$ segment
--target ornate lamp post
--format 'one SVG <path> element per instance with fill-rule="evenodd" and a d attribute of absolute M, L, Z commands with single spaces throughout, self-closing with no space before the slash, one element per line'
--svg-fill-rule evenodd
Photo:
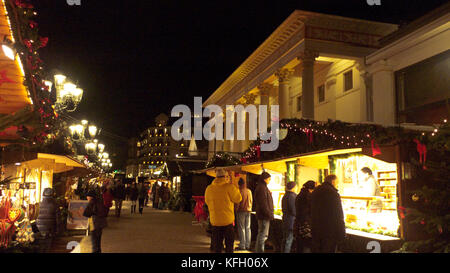
<path fill-rule="evenodd" d="M 83 94 L 83 90 L 71 82 L 67 80 L 67 77 L 61 74 L 57 74 L 53 76 L 55 81 L 54 85 L 56 90 L 56 95 L 55 110 L 58 112 L 66 111 L 69 112 L 73 112 L 81 100 Z M 50 87 L 49 90 L 51 89 L 52 83 L 49 81 L 45 81 L 45 84 Z"/>

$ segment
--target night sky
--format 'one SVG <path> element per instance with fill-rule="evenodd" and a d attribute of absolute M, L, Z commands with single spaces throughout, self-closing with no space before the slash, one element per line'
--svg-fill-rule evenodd
<path fill-rule="evenodd" d="M 79 119 L 85 118 L 92 121 L 107 132 L 127 138 L 136 135 L 152 124 L 155 116 L 162 112 L 169 114 L 175 104 L 193 104 L 193 96 L 202 96 L 204 101 L 293 11 L 297 9 L 392 23 L 406 23 L 443 4 L 446 0 L 389 0 L 382 0 L 382 6 L 369 6 L 365 0 L 348 0 L 258 1 L 243 0 L 239 1 L 134 0 L 81 0 L 81 6 L 69 6 L 65 0 L 33 0 L 38 13 L 39 33 L 50 38 L 48 46 L 40 50 L 41 57 L 45 62 L 47 70 L 57 69 L 78 83 L 84 90 L 83 99 L 76 112 L 70 114 Z M 119 138 L 104 135 L 110 141 L 120 143 Z"/>

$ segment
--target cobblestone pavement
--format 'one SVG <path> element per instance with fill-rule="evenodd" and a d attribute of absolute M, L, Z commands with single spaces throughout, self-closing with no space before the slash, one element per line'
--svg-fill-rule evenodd
<path fill-rule="evenodd" d="M 181 212 L 176 212 L 168 210 L 159 210 L 148 207 L 144 208 L 143 215 L 130 213 L 130 206 L 131 202 L 125 201 L 122 208 L 122 213 L 120 218 L 115 217 L 114 212 L 114 207 L 111 208 L 108 218 L 108 226 L 103 230 L 102 243 L 102 253 L 209 253 L 210 238 L 207 236 L 203 227 L 199 225 L 192 225 L 193 218 L 191 213 Z M 91 246 L 90 241 L 88 237 L 84 237 L 81 241 L 81 253 L 85 253 L 90 252 Z"/>

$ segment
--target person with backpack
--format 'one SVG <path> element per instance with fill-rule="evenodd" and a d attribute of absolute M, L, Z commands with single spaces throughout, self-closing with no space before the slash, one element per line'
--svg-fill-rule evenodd
<path fill-rule="evenodd" d="M 92 243 L 92 253 L 101 253 L 101 242 L 102 232 L 103 228 L 107 226 L 107 219 L 106 221 L 107 213 L 107 208 L 104 204 L 104 201 L 101 195 L 96 193 L 94 190 L 90 190 L 87 194 L 88 204 L 82 215 L 91 219 L 89 227 Z"/>
<path fill-rule="evenodd" d="M 129 197 L 131 201 L 131 214 L 135 213 L 136 211 L 136 205 L 139 193 L 137 188 L 136 183 L 135 184 L 134 182 L 130 188 L 129 193 Z"/>

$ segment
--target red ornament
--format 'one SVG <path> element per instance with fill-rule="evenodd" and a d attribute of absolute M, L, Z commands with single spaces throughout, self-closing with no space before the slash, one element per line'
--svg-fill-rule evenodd
<path fill-rule="evenodd" d="M 423 225 L 425 225 L 425 221 L 423 220 L 421 220 L 420 224 Z"/>
<path fill-rule="evenodd" d="M 45 47 L 47 45 L 48 41 L 48 37 L 41 37 L 39 38 L 40 42 L 40 48 Z"/>
<path fill-rule="evenodd" d="M 37 27 L 38 24 L 34 21 L 30 21 L 29 25 L 31 27 L 29 28 L 33 28 Z"/>
<path fill-rule="evenodd" d="M 311 129 L 307 129 L 306 132 L 307 137 L 308 141 L 309 144 L 313 143 L 313 131 Z"/>
<path fill-rule="evenodd" d="M 381 154 L 381 151 L 378 145 L 378 144 L 375 143 L 375 140 L 372 139 L 371 141 L 372 151 L 372 156 L 377 156 L 375 155 Z"/>
<path fill-rule="evenodd" d="M 423 169 L 426 169 L 425 164 L 426 160 L 426 156 L 427 150 L 426 145 L 422 144 L 419 140 L 415 139 L 413 140 L 417 145 L 417 150 L 419 154 L 419 160 L 420 164 L 423 164 Z"/>

